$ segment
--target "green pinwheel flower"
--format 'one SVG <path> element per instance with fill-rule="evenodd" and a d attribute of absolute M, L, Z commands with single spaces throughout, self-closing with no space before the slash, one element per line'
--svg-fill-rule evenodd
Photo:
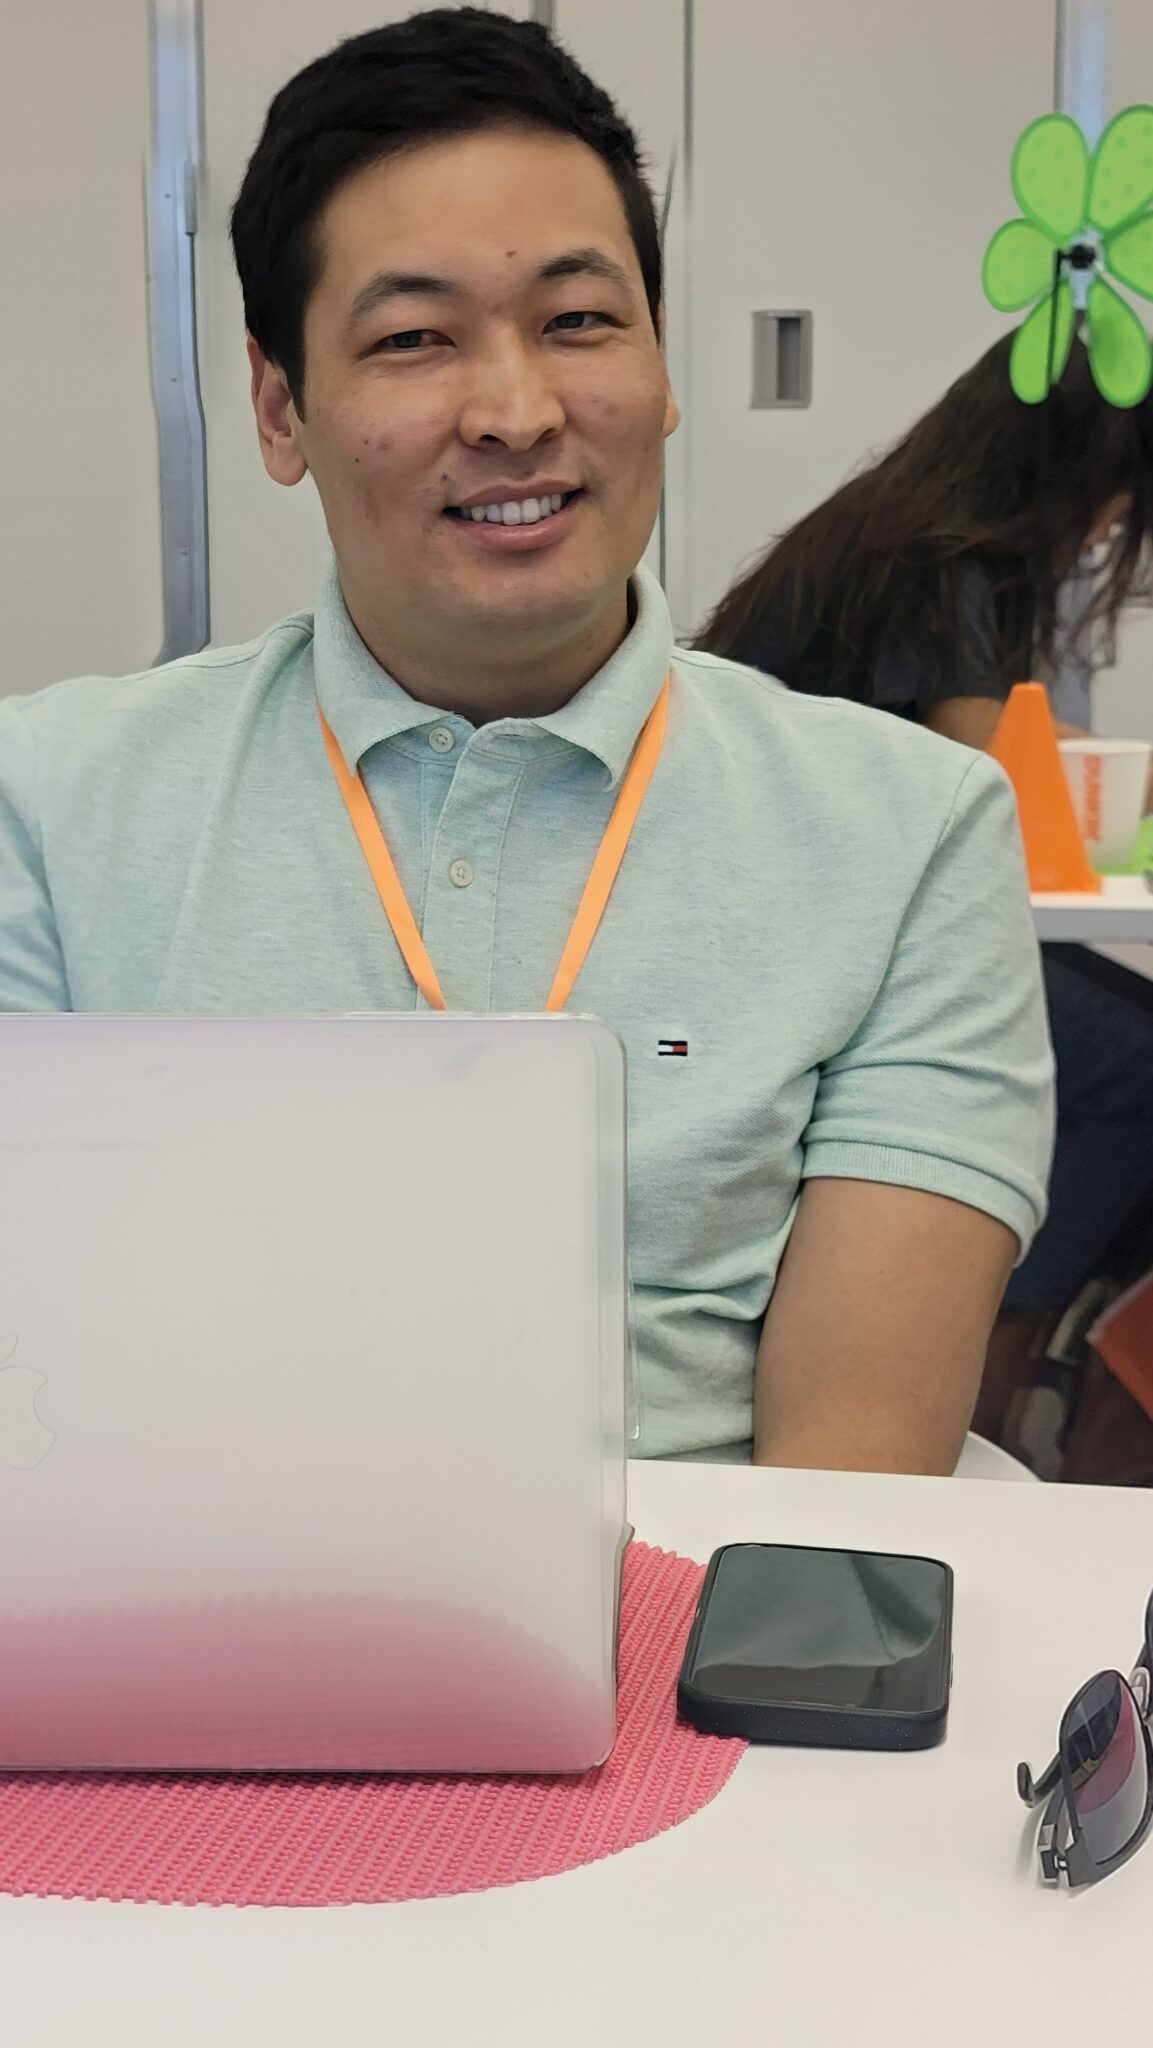
<path fill-rule="evenodd" d="M 998 229 L 984 256 L 983 283 L 987 298 L 999 312 L 1019 312 L 1036 300 L 1017 334 L 1011 356 L 1011 381 L 1017 396 L 1030 405 L 1042 402 L 1065 368 L 1078 322 L 1082 322 L 1094 380 L 1103 397 L 1119 409 L 1138 405 L 1153 384 L 1153 350 L 1140 318 L 1108 280 L 1112 278 L 1145 298 L 1153 299 L 1153 108 L 1137 104 L 1122 111 L 1107 126 L 1094 153 L 1077 123 L 1064 113 L 1047 114 L 1032 123 L 1020 137 L 1012 157 L 1011 182 L 1022 215 Z"/>

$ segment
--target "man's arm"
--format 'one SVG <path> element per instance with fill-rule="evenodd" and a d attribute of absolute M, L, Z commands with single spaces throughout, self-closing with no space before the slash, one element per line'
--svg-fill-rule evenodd
<path fill-rule="evenodd" d="M 755 1388 L 755 1457 L 768 1462 L 940 1472 L 952 1469 L 973 1407 L 987 1335 L 1011 1264 L 1041 1223 L 1051 1143 L 1052 1062 L 1014 798 L 1006 776 L 987 757 L 975 752 L 928 763 L 925 771 L 959 766 L 959 780 L 888 947 L 883 973 L 851 1037 L 822 1061 L 803 1147 L 800 1201 L 766 1314 Z M 877 875 L 878 916 L 895 910 L 884 874 Z"/>
<path fill-rule="evenodd" d="M 949 1474 L 955 1466 L 975 1403 L 989 1332 L 1019 1245 L 1007 1226 L 963 1203 L 912 1188 L 859 1181 L 813 1179 L 806 1184 L 766 1317 L 757 1360 L 754 1461 L 760 1464 Z"/>

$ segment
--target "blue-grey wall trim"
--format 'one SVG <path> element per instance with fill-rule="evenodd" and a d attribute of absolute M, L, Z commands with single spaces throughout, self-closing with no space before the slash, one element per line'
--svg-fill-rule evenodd
<path fill-rule="evenodd" d="M 152 101 L 152 142 L 147 184 L 150 346 L 153 396 L 158 428 L 164 636 L 158 664 L 201 650 L 210 638 L 206 436 L 198 370 L 195 266 L 199 181 L 203 150 L 202 77 L 203 30 L 200 0 L 149 0 Z"/>

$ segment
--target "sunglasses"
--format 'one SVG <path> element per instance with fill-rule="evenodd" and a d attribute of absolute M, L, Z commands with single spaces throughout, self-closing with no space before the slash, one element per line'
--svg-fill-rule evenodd
<path fill-rule="evenodd" d="M 1017 1780 L 1020 1797 L 1030 1808 L 1047 1801 L 1038 1836 L 1038 1851 L 1043 1879 L 1055 1883 L 1063 1870 L 1071 1887 L 1092 1883 L 1109 1874 L 1140 1847 L 1153 1822 L 1153 1741 L 1150 1730 L 1153 1683 L 1153 1594 L 1146 1607 L 1144 1645 L 1128 1681 L 1115 1670 L 1102 1671 L 1082 1686 L 1066 1708 L 1059 1729 L 1058 1754 L 1037 1781 L 1026 1763 L 1018 1766 Z"/>

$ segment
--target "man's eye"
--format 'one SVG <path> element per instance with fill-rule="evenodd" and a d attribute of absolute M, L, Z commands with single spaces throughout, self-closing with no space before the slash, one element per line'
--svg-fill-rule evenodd
<path fill-rule="evenodd" d="M 374 352 L 409 353 L 420 352 L 422 345 L 434 344 L 442 338 L 433 330 L 406 330 L 382 338 L 374 347 Z"/>
<path fill-rule="evenodd" d="M 600 312 L 580 311 L 565 313 L 557 316 L 548 324 L 552 329 L 567 332 L 585 332 L 592 331 L 592 327 L 586 327 L 580 324 L 587 322 L 603 325 L 617 325 L 606 315 Z"/>

